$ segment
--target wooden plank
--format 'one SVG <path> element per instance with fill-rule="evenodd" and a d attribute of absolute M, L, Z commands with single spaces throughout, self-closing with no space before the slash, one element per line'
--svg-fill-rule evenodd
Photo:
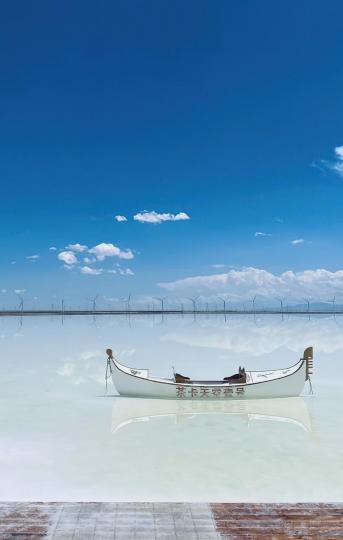
<path fill-rule="evenodd" d="M 343 538 L 343 505 L 322 503 L 314 504 L 309 503 L 291 504 L 227 504 L 210 504 L 217 530 L 222 538 L 275 538 Z"/>
<path fill-rule="evenodd" d="M 343 504 L 312 503 L 290 504 L 224 503 L 195 504 L 185 503 L 97 503 L 78 502 L 68 503 L 2 502 L 0 506 L 0 540 L 38 540 L 42 538 L 50 540 L 66 540 L 74 538 L 115 538 L 117 531 L 138 538 L 158 539 L 160 534 L 184 539 L 191 538 L 216 538 L 226 540 L 233 540 L 242 538 L 255 540 L 264 539 L 328 539 L 343 538 Z"/>

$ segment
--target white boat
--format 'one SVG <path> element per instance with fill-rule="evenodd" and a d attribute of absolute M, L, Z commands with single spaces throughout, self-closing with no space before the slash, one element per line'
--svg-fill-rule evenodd
<path fill-rule="evenodd" d="M 119 394 L 123 396 L 153 398 L 206 400 L 213 399 L 247 399 L 285 397 L 299 396 L 303 389 L 305 382 L 309 380 L 313 364 L 313 347 L 307 347 L 304 352 L 303 357 L 293 366 L 283 369 L 263 371 L 248 371 L 240 367 L 238 373 L 220 380 L 192 380 L 188 377 L 175 373 L 173 379 L 151 377 L 148 369 L 138 369 L 125 366 L 120 363 L 113 357 L 112 349 L 107 349 L 107 371 L 106 378 L 110 373 L 114 385 Z"/>

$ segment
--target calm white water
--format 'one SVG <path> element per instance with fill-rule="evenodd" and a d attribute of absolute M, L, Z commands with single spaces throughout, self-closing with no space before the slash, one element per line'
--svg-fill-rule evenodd
<path fill-rule="evenodd" d="M 343 437 L 341 418 L 343 407 L 343 318 L 293 318 L 284 320 L 280 317 L 231 317 L 225 321 L 222 317 L 201 316 L 195 322 L 192 317 L 118 318 L 68 318 L 62 324 L 59 318 L 25 318 L 22 322 L 9 318 L 0 318 L 0 500 L 103 500 L 258 501 L 343 501 Z M 149 367 L 155 375 L 170 376 L 172 364 L 180 372 L 197 378 L 220 377 L 234 373 L 240 363 L 250 369 L 267 369 L 287 366 L 297 361 L 305 346 L 315 346 L 313 385 L 314 394 L 295 399 L 205 403 L 131 399 L 117 397 L 110 381 L 108 397 L 104 397 L 105 348 L 113 347 L 122 362 L 135 367 Z"/>

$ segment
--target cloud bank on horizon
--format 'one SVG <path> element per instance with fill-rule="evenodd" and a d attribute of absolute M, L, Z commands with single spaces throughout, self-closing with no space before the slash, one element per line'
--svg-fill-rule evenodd
<path fill-rule="evenodd" d="M 332 272 L 324 269 L 306 270 L 301 272 L 287 271 L 279 275 L 274 274 L 263 269 L 248 267 L 241 270 L 230 270 L 224 273 L 208 275 L 201 275 L 164 283 L 159 283 L 160 287 L 172 293 L 180 295 L 199 295 L 210 298 L 220 294 L 226 294 L 230 296 L 231 300 L 236 301 L 243 299 L 250 299 L 256 295 L 265 299 L 287 298 L 289 300 L 302 301 L 306 298 L 328 302 L 336 295 L 343 295 L 343 270 Z"/>

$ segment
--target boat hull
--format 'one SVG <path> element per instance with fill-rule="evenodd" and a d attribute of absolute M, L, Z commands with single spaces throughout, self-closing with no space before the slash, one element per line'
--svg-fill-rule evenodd
<path fill-rule="evenodd" d="M 306 379 L 306 361 L 302 359 L 294 366 L 283 372 L 288 374 L 279 376 L 275 378 L 242 384 L 205 384 L 192 383 L 176 384 L 173 380 L 161 379 L 153 379 L 137 376 L 137 370 L 131 370 L 127 368 L 122 369 L 123 366 L 112 360 L 111 371 L 113 383 L 119 394 L 123 396 L 185 400 L 215 400 L 257 399 L 299 396 L 303 389 Z"/>

